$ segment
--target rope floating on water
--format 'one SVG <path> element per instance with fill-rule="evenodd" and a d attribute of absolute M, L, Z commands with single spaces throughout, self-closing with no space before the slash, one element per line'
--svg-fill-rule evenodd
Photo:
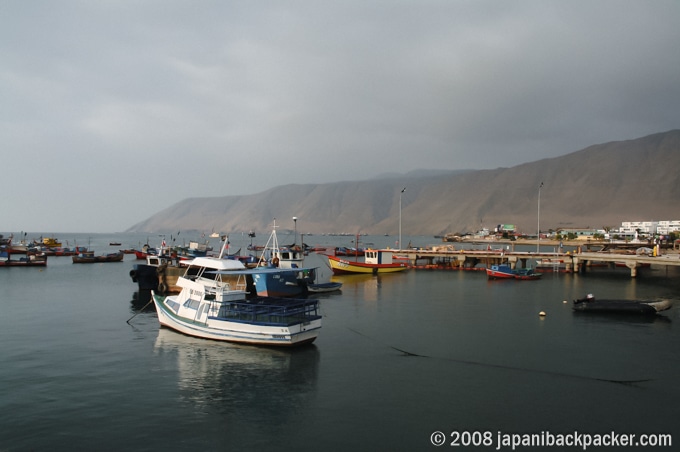
<path fill-rule="evenodd" d="M 357 334 L 401 353 L 405 356 L 414 357 L 428 358 L 453 362 L 462 364 L 501 369 L 564 377 L 578 379 L 618 384 L 632 386 L 641 383 L 652 381 L 652 379 L 646 379 L 624 380 L 600 378 L 546 370 L 526 368 L 499 364 L 487 363 L 477 361 L 449 358 L 436 357 L 418 354 L 387 344 L 356 330 L 348 327 L 349 330 Z"/>

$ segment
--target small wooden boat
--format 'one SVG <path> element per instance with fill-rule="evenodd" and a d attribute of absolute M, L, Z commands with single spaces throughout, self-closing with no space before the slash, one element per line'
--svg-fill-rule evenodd
<path fill-rule="evenodd" d="M 651 315 L 669 309 L 672 305 L 671 301 L 666 299 L 654 301 L 616 299 L 597 299 L 590 294 L 588 296 L 573 301 L 573 310 L 580 312 L 603 313 L 633 314 L 642 315 Z"/>
<path fill-rule="evenodd" d="M 542 278 L 542 273 L 536 272 L 532 269 L 515 269 L 515 279 L 522 280 L 534 280 Z"/>
<path fill-rule="evenodd" d="M 87 247 L 81 246 L 77 246 L 72 248 L 65 248 L 61 247 L 50 249 L 54 256 L 72 256 L 88 252 Z"/>
<path fill-rule="evenodd" d="M 346 260 L 338 258 L 337 256 L 327 256 L 331 267 L 334 274 L 351 274 L 359 273 L 368 274 L 389 273 L 402 271 L 407 269 L 408 265 L 404 262 L 394 262 L 392 252 L 387 250 L 366 250 L 364 262 Z"/>
<path fill-rule="evenodd" d="M 529 280 L 534 280 L 542 278 L 542 273 L 535 272 L 534 270 L 529 268 L 525 269 L 513 269 L 508 265 L 503 264 L 501 265 L 493 265 L 490 267 L 486 268 L 487 277 L 492 280 L 497 279 L 506 279 Z"/>
<path fill-rule="evenodd" d="M 73 263 L 95 263 L 114 262 L 118 262 L 123 261 L 124 253 L 120 251 L 114 253 L 110 253 L 103 255 L 96 256 L 91 250 L 87 252 L 72 256 Z"/>
<path fill-rule="evenodd" d="M 43 245 L 49 248 L 57 248 L 62 247 L 62 243 L 57 239 L 53 237 L 45 237 L 44 239 L 43 237 L 42 242 L 33 241 L 37 245 Z"/>
<path fill-rule="evenodd" d="M 322 283 L 308 284 L 308 291 L 314 293 L 333 292 L 341 289 L 343 283 L 337 282 L 328 282 L 326 283 Z"/>
<path fill-rule="evenodd" d="M 492 265 L 491 267 L 487 267 L 486 271 L 488 279 L 515 279 L 515 274 L 513 270 L 510 266 L 506 265 Z"/>
<path fill-rule="evenodd" d="M 33 266 L 45 267 L 47 264 L 47 255 L 44 253 L 39 253 L 29 252 L 26 257 L 22 257 L 18 259 L 10 259 L 8 253 L 2 252 L 4 253 L 0 253 L 0 267 L 35 267 Z"/>

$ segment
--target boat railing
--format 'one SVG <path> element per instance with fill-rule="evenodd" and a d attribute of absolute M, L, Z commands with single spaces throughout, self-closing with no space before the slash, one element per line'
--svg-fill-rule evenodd
<path fill-rule="evenodd" d="M 247 302 L 234 302 L 224 303 L 220 308 L 216 318 L 247 323 L 253 323 L 273 325 L 292 325 L 311 321 L 321 317 L 318 314 L 318 300 L 302 300 L 294 302 L 287 302 L 270 304 Z"/>

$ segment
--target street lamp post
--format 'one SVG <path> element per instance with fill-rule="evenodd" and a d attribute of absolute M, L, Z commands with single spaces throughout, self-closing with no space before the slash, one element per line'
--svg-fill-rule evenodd
<path fill-rule="evenodd" d="M 540 243 L 540 197 L 541 189 L 545 183 L 541 182 L 538 189 L 538 200 L 537 221 L 537 251 L 535 252 L 539 253 Z"/>
<path fill-rule="evenodd" d="M 294 247 L 296 246 L 297 228 L 296 230 L 297 217 L 293 217 L 294 225 Z"/>
<path fill-rule="evenodd" d="M 400 194 L 399 207 L 399 250 L 403 249 L 402 248 L 402 229 L 401 225 L 402 207 L 402 196 L 406 189 L 406 187 L 405 187 L 401 190 Z"/>

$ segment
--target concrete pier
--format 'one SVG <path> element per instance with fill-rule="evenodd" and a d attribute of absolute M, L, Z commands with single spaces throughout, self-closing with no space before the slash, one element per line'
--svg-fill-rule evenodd
<path fill-rule="evenodd" d="M 407 257 L 411 266 L 417 268 L 429 268 L 472 269 L 481 263 L 486 267 L 499 264 L 507 264 L 514 268 L 520 268 L 535 267 L 537 260 L 549 259 L 563 262 L 567 272 L 584 272 L 592 263 L 607 263 L 612 266 L 618 263 L 624 263 L 630 270 L 631 277 L 637 277 L 639 269 L 647 264 L 666 266 L 680 266 L 680 254 L 642 255 L 626 253 L 602 252 L 570 252 L 566 253 L 546 252 L 520 252 L 504 250 L 455 250 L 453 246 L 444 245 L 430 249 L 422 249 L 392 250 L 396 255 Z"/>

